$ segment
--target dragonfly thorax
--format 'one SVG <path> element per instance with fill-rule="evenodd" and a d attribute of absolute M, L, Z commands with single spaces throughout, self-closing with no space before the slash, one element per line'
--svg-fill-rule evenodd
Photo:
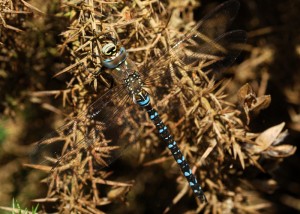
<path fill-rule="evenodd" d="M 132 96 L 136 97 L 142 95 L 140 94 L 144 94 L 143 89 L 143 84 L 141 80 L 140 75 L 139 76 L 138 72 L 133 72 L 133 73 L 129 75 L 125 80 L 124 78 L 124 82 L 128 91 Z"/>

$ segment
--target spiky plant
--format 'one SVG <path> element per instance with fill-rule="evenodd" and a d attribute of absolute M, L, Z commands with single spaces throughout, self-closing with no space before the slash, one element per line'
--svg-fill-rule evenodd
<path fill-rule="evenodd" d="M 97 168 L 97 164 L 108 165 L 104 160 L 109 151 L 116 149 L 100 134 L 89 128 L 98 126 L 85 117 L 88 106 L 111 87 L 111 79 L 102 72 L 100 55 L 101 47 L 97 38 L 108 29 L 113 30 L 128 51 L 132 59 L 142 66 L 161 56 L 163 52 L 168 50 L 169 44 L 193 26 L 193 9 L 199 6 L 195 1 L 171 3 L 163 1 L 105 2 L 94 0 L 87 1 L 69 1 L 59 2 L 60 8 L 56 15 L 69 26 L 61 32 L 62 41 L 58 47 L 59 53 L 66 58 L 70 65 L 55 74 L 55 78 L 61 78 L 67 82 L 65 89 L 34 92 L 30 94 L 31 100 L 53 111 L 60 113 L 55 107 L 46 104 L 40 97 L 53 95 L 62 99 L 63 106 L 71 106 L 72 112 L 67 118 L 67 132 L 61 132 L 57 135 L 51 135 L 41 144 L 65 143 L 60 152 L 61 157 L 59 163 L 54 159 L 47 159 L 57 167 L 53 168 L 39 164 L 31 167 L 46 171 L 50 176 L 43 181 L 49 185 L 47 197 L 35 201 L 53 203 L 53 207 L 61 213 L 100 213 L 104 211 L 118 210 L 123 213 L 124 202 L 132 203 L 127 210 L 143 213 L 143 207 L 134 205 L 140 195 L 148 196 L 148 200 L 166 200 L 174 205 L 185 198 L 197 202 L 184 210 L 187 211 L 228 213 L 236 211 L 237 213 L 256 212 L 271 205 L 262 200 L 254 189 L 262 183 L 252 182 L 251 177 L 244 176 L 244 170 L 256 172 L 257 168 L 262 171 L 267 171 L 277 164 L 281 159 L 294 153 L 296 148 L 288 145 L 279 145 L 287 132 L 282 132 L 284 123 L 273 127 L 260 134 L 249 132 L 249 125 L 253 116 L 270 104 L 270 97 L 261 94 L 258 97 L 249 85 L 243 86 L 236 95 L 237 102 L 228 102 L 226 91 L 229 87 L 231 81 L 218 81 L 211 75 L 203 72 L 203 65 L 197 65 L 187 70 L 182 68 L 183 76 L 175 85 L 169 85 L 164 95 L 157 93 L 162 99 L 157 101 L 157 107 L 164 110 L 161 116 L 167 123 L 189 162 L 194 164 L 193 169 L 205 191 L 209 204 L 202 204 L 193 197 L 186 182 L 173 164 L 165 147 L 161 146 L 158 138 L 151 123 L 141 114 L 137 115 L 130 114 L 130 109 L 125 114 L 129 120 L 126 125 L 132 129 L 124 130 L 121 136 L 128 136 L 129 141 L 138 133 L 135 144 L 135 170 L 144 162 L 145 170 L 126 174 L 126 178 L 121 181 L 112 175 L 118 171 L 107 168 Z M 96 143 L 92 146 L 88 144 L 78 144 L 76 139 L 80 139 L 88 128 L 91 136 L 98 134 Z M 148 183 L 166 180 L 168 177 L 169 185 L 149 187 L 140 180 Z M 261 160 L 267 160 L 271 162 L 268 170 L 261 164 Z M 165 213 L 173 208 L 164 205 Z M 248 65 L 246 61 L 236 69 Z M 140 178 L 136 184 L 130 180 Z M 136 120 L 144 122 L 138 124 Z M 176 189 L 173 186 L 176 180 Z M 267 189 L 270 184 L 265 184 Z"/>

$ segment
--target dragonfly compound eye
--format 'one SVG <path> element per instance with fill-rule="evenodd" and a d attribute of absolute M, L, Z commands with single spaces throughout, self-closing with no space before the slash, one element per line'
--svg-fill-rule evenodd
<path fill-rule="evenodd" d="M 107 43 L 109 44 L 105 44 L 102 49 L 102 53 L 107 56 L 111 56 L 115 54 L 117 50 L 117 48 L 115 44 L 113 43 Z"/>
<path fill-rule="evenodd" d="M 126 51 L 124 47 L 119 47 L 113 43 L 108 43 L 104 45 L 102 49 L 102 62 L 104 67 L 112 69 L 116 68 L 126 60 L 127 55 Z"/>

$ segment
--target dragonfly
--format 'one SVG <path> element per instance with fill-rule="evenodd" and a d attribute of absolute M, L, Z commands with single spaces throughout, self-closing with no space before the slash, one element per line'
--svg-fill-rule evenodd
<path fill-rule="evenodd" d="M 218 6 L 198 22 L 195 27 L 156 60 L 139 67 L 130 57 L 126 49 L 112 32 L 106 32 L 97 38 L 101 45 L 100 58 L 103 66 L 112 77 L 114 81 L 114 86 L 102 95 L 84 111 L 38 143 L 37 153 L 42 154 L 39 148 L 49 147 L 54 142 L 61 140 L 63 136 L 71 136 L 74 142 L 71 150 L 62 154 L 55 153 L 55 161 L 48 157 L 57 166 L 61 160 L 67 160 L 71 156 L 77 154 L 81 149 L 86 150 L 92 147 L 98 152 L 97 161 L 107 166 L 134 141 L 140 133 L 141 127 L 131 124 L 139 124 L 139 120 L 142 111 L 146 112 L 158 133 L 160 139 L 170 151 L 182 172 L 194 194 L 203 202 L 207 202 L 205 194 L 173 136 L 171 131 L 162 120 L 156 108 L 155 98 L 162 99 L 162 91 L 169 91 L 170 87 L 176 88 L 185 75 L 179 70 L 184 70 L 186 75 L 190 74 L 190 69 L 202 65 L 202 71 L 220 71 L 232 64 L 242 51 L 237 46 L 246 42 L 246 32 L 242 30 L 225 31 L 229 26 L 236 16 L 240 5 L 237 0 L 229 0 Z M 65 151 L 67 146 L 61 144 L 61 149 Z M 81 130 L 79 134 L 74 132 L 75 129 Z M 131 123 L 136 119 L 138 123 Z M 159 107 L 160 111 L 164 107 Z"/>

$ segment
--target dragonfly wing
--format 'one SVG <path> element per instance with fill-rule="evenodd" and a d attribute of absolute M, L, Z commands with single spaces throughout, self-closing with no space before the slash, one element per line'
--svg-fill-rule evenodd
<path fill-rule="evenodd" d="M 61 166 L 74 160 L 77 158 L 83 158 L 87 151 L 92 151 L 97 162 L 104 166 L 109 165 L 122 151 L 129 144 L 135 142 L 135 133 L 132 132 L 131 125 L 128 121 L 130 111 L 136 111 L 132 102 L 129 98 L 128 94 L 123 85 L 115 87 L 104 94 L 88 107 L 88 109 L 79 114 L 75 119 L 71 120 L 38 142 L 36 147 L 32 155 L 34 163 L 38 163 L 55 167 L 59 165 Z"/>
<path fill-rule="evenodd" d="M 227 32 L 212 40 L 211 40 L 204 44 L 200 46 L 196 46 L 186 43 L 182 47 L 179 61 L 182 66 L 186 66 L 188 70 L 196 66 L 201 66 L 201 70 L 205 71 L 209 70 L 218 71 L 222 70 L 231 65 L 236 59 L 239 55 L 241 51 L 241 45 L 245 43 L 247 38 L 246 32 L 242 30 L 237 30 L 233 31 Z M 195 37 L 194 40 L 202 39 L 197 37 Z"/>
<path fill-rule="evenodd" d="M 206 52 L 212 54 L 214 53 L 216 48 L 222 48 L 223 51 L 228 53 L 226 57 L 228 58 L 235 59 L 240 53 L 236 51 L 233 53 L 228 50 L 228 46 L 237 43 L 244 43 L 246 40 L 246 35 L 243 33 L 232 35 L 236 38 L 230 38 L 227 36 L 228 41 L 222 40 L 223 44 L 218 44 L 221 42 L 221 38 L 236 16 L 240 5 L 238 1 L 234 0 L 230 0 L 218 6 L 198 22 L 192 30 L 187 33 L 178 41 L 173 44 L 170 49 L 165 52 L 162 56 L 158 57 L 158 60 L 152 60 L 141 68 L 141 73 L 147 77 L 149 73 L 149 68 L 155 68 L 161 80 L 168 69 L 164 69 L 160 70 L 160 68 L 168 68 L 170 63 L 177 61 L 181 61 L 181 64 L 189 65 L 198 60 L 203 60 L 204 56 L 200 53 Z M 164 73 L 163 70 L 167 70 Z M 208 49 L 210 46 L 211 50 Z M 219 43 L 216 41 L 219 40 Z"/>
<path fill-rule="evenodd" d="M 234 20 L 239 10 L 240 5 L 239 1 L 235 0 L 232 0 L 224 2 L 211 11 L 199 21 L 191 31 L 189 31 L 181 41 L 184 41 L 195 36 L 199 34 L 199 33 L 206 36 L 208 38 L 213 39 L 218 37 L 228 29 L 228 28 Z"/>
<path fill-rule="evenodd" d="M 199 21 L 193 29 L 189 32 L 167 52 L 161 56 L 158 60 L 144 65 L 140 70 L 145 82 L 152 91 L 157 100 L 161 100 L 167 95 L 179 93 L 182 86 L 181 82 L 190 80 L 193 85 L 193 77 L 195 68 L 201 68 L 202 71 L 213 70 L 220 71 L 232 64 L 241 52 L 240 44 L 245 43 L 247 37 L 245 32 L 240 30 L 224 33 L 235 17 L 239 8 L 239 2 L 234 0 L 223 3 Z"/>

